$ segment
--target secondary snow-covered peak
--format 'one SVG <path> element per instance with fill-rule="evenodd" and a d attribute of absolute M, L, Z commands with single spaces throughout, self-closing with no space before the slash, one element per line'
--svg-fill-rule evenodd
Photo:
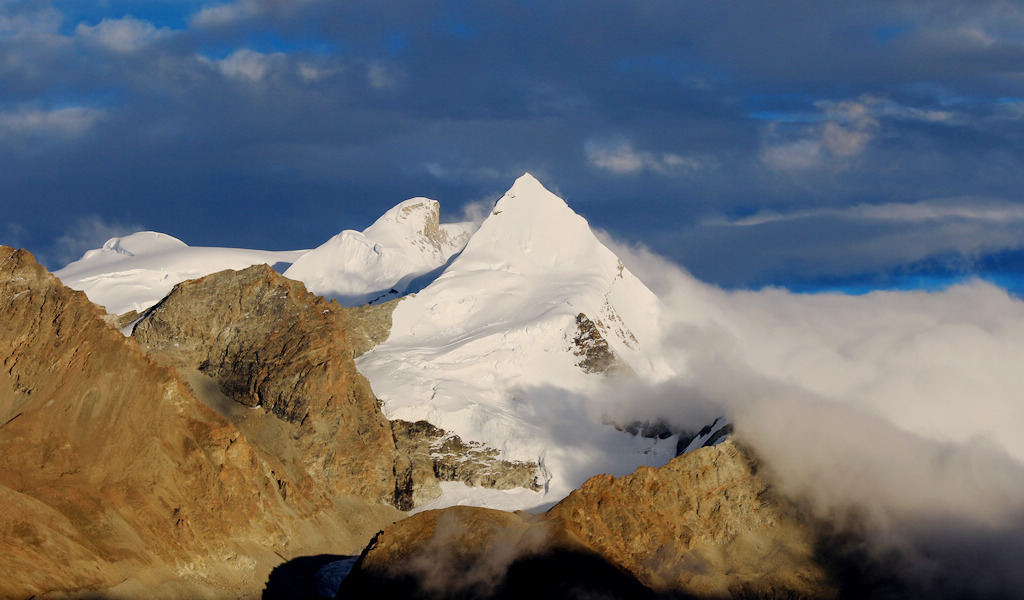
<path fill-rule="evenodd" d="M 175 237 L 162 233 L 151 231 L 141 231 L 126 236 L 110 238 L 101 248 L 87 251 L 82 258 L 68 265 L 63 271 L 67 271 L 84 261 L 94 264 L 96 260 L 114 261 L 119 260 L 123 257 L 153 254 L 186 247 L 185 243 Z"/>
<path fill-rule="evenodd" d="M 399 248 L 406 246 L 413 246 L 425 252 L 443 252 L 448 244 L 447 236 L 439 223 L 439 203 L 434 200 L 422 197 L 405 200 L 386 212 L 372 225 L 362 232 L 365 237 L 384 247 Z"/>
<path fill-rule="evenodd" d="M 74 289 L 84 291 L 92 302 L 104 306 L 109 313 L 118 314 L 132 310 L 141 311 L 159 301 L 179 282 L 226 269 L 240 269 L 256 264 L 291 263 L 307 251 L 269 251 L 225 248 L 191 247 L 175 237 L 159 232 L 146 231 L 109 239 L 101 248 L 87 251 L 80 259 L 55 272 L 64 284 Z"/>
<path fill-rule="evenodd" d="M 389 299 L 403 293 L 419 278 L 444 266 L 451 257 L 463 248 L 473 229 L 469 223 L 439 224 L 439 202 L 426 198 L 414 198 L 400 203 L 386 212 L 369 227 L 361 232 L 350 230 L 343 231 L 298 260 L 284 273 L 287 277 L 303 281 L 310 291 L 337 300 L 345 305 L 356 305 L 383 298 Z"/>

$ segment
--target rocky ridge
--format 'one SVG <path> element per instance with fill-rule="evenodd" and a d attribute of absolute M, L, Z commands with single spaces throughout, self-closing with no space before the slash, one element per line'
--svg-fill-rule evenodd
<path fill-rule="evenodd" d="M 101 311 L 81 293 L 66 288 L 24 251 L 0 246 L 0 361 L 0 499 L 0 548 L 5 576 L 0 582 L 0 598 L 24 598 L 56 590 L 106 590 L 107 597 L 133 597 L 141 589 L 153 597 L 214 597 L 258 592 L 269 570 L 285 555 L 360 548 L 374 530 L 401 515 L 396 510 L 355 499 L 333 498 L 317 489 L 303 473 L 284 473 L 279 460 L 256 446 L 231 423 L 203 404 L 175 371 L 158 364 L 103 321 Z"/>
<path fill-rule="evenodd" d="M 408 493 L 399 506 L 416 507 L 436 498 L 441 494 L 439 481 L 458 481 L 470 486 L 504 490 L 521 487 L 536 491 L 540 489 L 540 467 L 535 463 L 523 461 L 509 461 L 500 459 L 498 451 L 478 443 L 463 441 L 459 436 L 451 434 L 424 421 L 410 422 L 395 419 L 392 423 L 397 448 L 410 460 L 409 481 L 399 487 Z"/>
<path fill-rule="evenodd" d="M 406 511 L 440 496 L 439 481 L 460 481 L 475 486 L 505 489 L 519 486 L 537 489 L 537 464 L 501 461 L 496 450 L 466 442 L 426 423 L 390 422 L 384 417 L 365 379 L 356 371 L 352 358 L 385 338 L 393 304 L 345 308 L 306 291 L 303 284 L 288 279 L 262 264 L 239 271 L 225 271 L 177 285 L 169 296 L 145 314 L 132 333 L 149 354 L 186 372 L 197 372 L 209 377 L 226 399 L 225 416 L 298 472 L 307 473 L 321 488 L 335 495 L 353 495 L 372 501 L 384 501 Z M 251 409 L 238 410 L 232 403 Z"/>
<path fill-rule="evenodd" d="M 759 473 L 756 459 L 731 440 L 680 456 L 661 468 L 642 467 L 627 477 L 596 476 L 543 515 L 516 514 L 464 507 L 424 512 L 385 528 L 365 551 L 339 592 L 342 597 L 366 598 L 392 592 L 411 598 L 514 598 L 510 590 L 527 589 L 538 572 L 557 573 L 555 580 L 572 594 L 557 597 L 577 597 L 590 590 L 596 567 L 617 578 L 600 586 L 601 597 L 624 598 L 651 596 L 722 598 L 836 598 L 836 584 L 815 554 L 816 526 L 787 501 L 776 494 Z M 548 592 L 541 586 L 532 586 L 542 598 Z M 591 565 L 578 573 L 572 569 L 579 564 Z"/>
<path fill-rule="evenodd" d="M 397 455 L 389 422 L 381 413 L 367 382 L 355 369 L 346 331 L 346 315 L 340 307 L 306 291 L 303 285 L 282 276 L 266 265 L 256 265 L 240 271 L 224 271 L 176 285 L 169 295 L 145 314 L 131 333 L 144 350 L 163 362 L 202 372 L 216 381 L 224 395 L 242 405 L 270 413 L 289 424 L 295 435 L 277 436 L 294 441 L 293 455 L 301 462 L 301 468 L 333 495 L 353 495 L 373 501 L 392 502 L 395 495 L 395 467 Z"/>

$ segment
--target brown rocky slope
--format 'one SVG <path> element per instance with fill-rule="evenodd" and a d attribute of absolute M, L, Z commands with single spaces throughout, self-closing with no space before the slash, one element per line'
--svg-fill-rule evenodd
<path fill-rule="evenodd" d="M 323 551 L 346 552 L 362 546 L 371 533 L 401 513 L 357 498 L 333 498 L 319 491 L 302 472 L 286 472 L 280 460 L 253 445 L 236 427 L 199 401 L 187 384 L 172 370 L 160 365 L 103 321 L 101 311 L 81 293 L 67 289 L 26 252 L 0 247 L 0 452 L 0 598 L 26 598 L 46 592 L 104 590 L 105 597 L 167 597 L 239 597 L 258 595 L 270 569 L 285 557 Z"/>
<path fill-rule="evenodd" d="M 356 370 L 352 357 L 386 338 L 394 304 L 347 309 L 306 291 L 302 283 L 285 278 L 266 265 L 256 265 L 240 271 L 224 271 L 179 284 L 135 325 L 132 335 L 157 360 L 175 366 L 252 441 L 281 460 L 287 472 L 311 477 L 317 487 L 334 495 L 353 495 L 375 502 L 387 502 L 405 511 L 439 496 L 439 481 L 463 481 L 470 485 L 507 489 L 516 486 L 537 488 L 538 465 L 499 460 L 497 451 L 467 442 L 426 423 L 390 422 L 384 417 L 366 380 Z"/>
<path fill-rule="evenodd" d="M 385 528 L 364 552 L 338 595 L 347 598 L 370 598 L 395 592 L 404 597 L 433 598 L 510 598 L 529 588 L 534 596 L 627 598 L 649 596 L 713 598 L 835 598 L 836 584 L 815 553 L 816 527 L 801 517 L 795 507 L 772 491 L 749 453 L 731 441 L 679 456 L 661 469 L 642 467 L 631 475 L 619 478 L 605 475 L 594 477 L 542 516 L 463 507 L 421 513 Z"/>
<path fill-rule="evenodd" d="M 399 459 L 389 421 L 382 414 L 367 381 L 356 371 L 348 338 L 344 309 L 308 292 L 301 283 L 285 278 L 266 265 L 258 265 L 239 271 L 228 270 L 178 284 L 166 298 L 147 312 L 131 333 L 143 349 L 162 362 L 203 373 L 216 381 L 224 395 L 239 404 L 275 416 L 264 426 L 275 430 L 262 438 L 295 441 L 286 454 L 300 461 L 299 470 L 310 474 L 322 488 L 334 495 L 354 495 L 373 501 L 393 502 L 396 495 L 395 466 Z"/>

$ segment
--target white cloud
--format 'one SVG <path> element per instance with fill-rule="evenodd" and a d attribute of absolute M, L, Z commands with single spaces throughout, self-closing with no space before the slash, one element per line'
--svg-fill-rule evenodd
<path fill-rule="evenodd" d="M 635 149 L 629 141 L 619 139 L 605 140 L 593 138 L 584 143 L 584 150 L 588 161 L 592 166 L 620 175 L 632 175 L 648 170 L 665 175 L 691 173 L 717 167 L 717 161 L 709 157 L 688 156 L 672 153 L 663 153 L 659 154 Z"/>
<path fill-rule="evenodd" d="M 821 119 L 798 130 L 795 140 L 791 131 L 784 134 L 775 124 L 767 129 L 765 142 L 760 153 L 761 162 L 773 170 L 787 172 L 801 172 L 825 166 L 841 167 L 864 152 L 873 138 L 880 124 L 873 115 L 881 99 L 866 94 L 857 100 L 845 100 L 840 102 L 820 101 L 814 104 L 823 114 Z"/>
<path fill-rule="evenodd" d="M 301 62 L 296 65 L 296 70 L 300 78 L 306 83 L 312 83 L 324 80 L 329 78 L 344 71 L 342 67 L 336 65 L 328 66 L 321 65 L 305 62 Z"/>
<path fill-rule="evenodd" d="M 266 3 L 259 0 L 240 0 L 236 2 L 202 8 L 192 19 L 192 24 L 202 27 L 207 27 L 227 24 L 242 19 L 258 15 L 262 10 L 262 6 Z"/>
<path fill-rule="evenodd" d="M 38 136 L 51 137 L 72 138 L 80 136 L 92 130 L 105 114 L 102 110 L 88 107 L 70 107 L 52 110 L 45 110 L 34 107 L 23 107 L 10 111 L 0 112 L 0 140 L 7 138 L 38 137 Z"/>
<path fill-rule="evenodd" d="M 762 149 L 760 156 L 761 161 L 772 169 L 782 171 L 799 171 L 808 170 L 819 166 L 822 162 L 822 145 L 819 140 L 805 139 L 795 141 L 768 145 Z"/>
<path fill-rule="evenodd" d="M 317 0 L 239 0 L 229 3 L 205 7 L 193 17 L 192 24 L 201 27 L 213 27 L 231 24 L 235 22 L 273 14 L 287 13 L 296 10 L 304 5 L 316 2 Z"/>
<path fill-rule="evenodd" d="M 873 553 L 899 563 L 900 574 L 926 597 L 972 597 L 985 590 L 994 597 L 1024 590 L 1024 580 L 1015 562 L 1004 557 L 1024 549 L 1024 438 L 1018 432 L 1024 420 L 1024 371 L 1019 364 L 1024 352 L 1024 302 L 991 285 L 977 282 L 940 292 L 877 292 L 862 296 L 793 294 L 777 289 L 729 293 L 705 284 L 644 250 L 611 244 L 628 268 L 657 290 L 667 305 L 666 339 L 658 354 L 679 367 L 679 377 L 655 386 L 629 381 L 603 398 L 620 419 L 664 417 L 683 430 L 705 425 L 709 406 L 734 420 L 738 437 L 761 457 L 766 475 L 783 492 L 802 501 L 839 527 L 853 524 Z"/>
<path fill-rule="evenodd" d="M 57 34 L 63 21 L 63 14 L 55 8 L 48 7 L 34 11 L 18 12 L 14 14 L 0 14 L 0 37 L 11 37 L 46 34 Z"/>
<path fill-rule="evenodd" d="M 754 269 L 773 270 L 790 268 L 797 261 L 805 274 L 837 276 L 899 270 L 905 273 L 907 267 L 927 261 L 937 261 L 950 269 L 967 271 L 981 256 L 1002 251 L 1014 251 L 1024 247 L 1024 205 L 1001 200 L 976 198 L 945 198 L 912 203 L 861 204 L 848 207 L 807 209 L 788 212 L 766 210 L 738 219 L 715 218 L 702 221 L 699 229 L 713 238 L 734 240 L 747 245 L 747 258 L 740 264 Z M 721 252 L 729 254 L 729 247 L 724 245 Z M 720 228 L 734 228 L 731 233 Z M 736 261 L 744 254 L 736 253 Z"/>
<path fill-rule="evenodd" d="M 915 224 L 946 220 L 956 220 L 998 224 L 1024 224 L 1024 205 L 995 199 L 973 198 L 949 198 L 923 201 L 915 203 L 888 203 L 875 205 L 861 204 L 839 209 L 827 208 L 803 210 L 786 213 L 770 210 L 761 211 L 754 215 L 734 220 L 716 219 L 705 221 L 705 225 L 744 226 L 755 226 L 776 222 L 829 218 L 834 219 Z"/>
<path fill-rule="evenodd" d="M 211 59 L 200 56 L 200 60 L 210 65 L 228 78 L 255 83 L 261 82 L 265 80 L 272 66 L 283 57 L 279 54 L 268 55 L 248 49 L 239 49 L 223 59 Z"/>
<path fill-rule="evenodd" d="M 645 168 L 647 161 L 654 159 L 649 154 L 636 152 L 630 143 L 624 141 L 609 143 L 604 143 L 591 141 L 584 145 L 588 160 L 592 165 L 616 174 L 636 174 Z"/>
<path fill-rule="evenodd" d="M 423 165 L 423 167 L 429 174 L 438 179 L 447 180 L 466 180 L 481 181 L 504 180 L 514 177 L 522 173 L 522 171 L 508 170 L 504 171 L 493 167 L 453 167 L 445 166 L 439 163 L 434 162 Z"/>
<path fill-rule="evenodd" d="M 389 90 L 398 87 L 398 77 L 396 72 L 392 68 L 385 64 L 380 62 L 374 62 L 369 65 L 367 71 L 367 81 L 372 88 L 380 90 Z"/>
<path fill-rule="evenodd" d="M 128 53 L 136 51 L 156 40 L 169 34 L 171 29 L 165 28 L 158 29 L 150 22 L 127 16 L 120 19 L 104 19 L 98 24 L 94 26 L 89 26 L 82 23 L 77 26 L 75 32 L 78 37 L 98 44 L 114 52 Z"/>
<path fill-rule="evenodd" d="M 881 128 L 883 120 L 916 121 L 930 123 L 955 124 L 960 116 L 950 111 L 930 110 L 904 106 L 889 99 L 865 93 L 856 99 L 838 101 L 822 100 L 814 103 L 817 113 L 801 115 L 801 119 L 790 122 L 782 118 L 769 124 L 764 132 L 760 158 L 761 162 L 774 171 L 796 173 L 822 168 L 842 169 L 867 151 Z M 802 126 L 793 125 L 802 122 Z"/>

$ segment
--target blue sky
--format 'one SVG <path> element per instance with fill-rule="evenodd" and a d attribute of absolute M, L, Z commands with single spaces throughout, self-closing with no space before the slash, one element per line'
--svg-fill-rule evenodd
<path fill-rule="evenodd" d="M 467 203 L 497 198 L 523 171 L 530 171 L 596 226 L 671 258 L 704 280 L 728 287 L 787 286 L 798 290 L 936 287 L 978 276 L 1024 292 L 1024 7 L 1015 2 L 955 1 L 761 2 L 356 2 L 249 0 L 230 2 L 0 0 L 0 243 L 29 248 L 54 270 L 112 236 L 144 228 L 173 234 L 189 244 L 285 249 L 315 246 L 344 228 L 362 229 L 389 207 L 410 196 L 433 196 L 453 220 Z"/>

